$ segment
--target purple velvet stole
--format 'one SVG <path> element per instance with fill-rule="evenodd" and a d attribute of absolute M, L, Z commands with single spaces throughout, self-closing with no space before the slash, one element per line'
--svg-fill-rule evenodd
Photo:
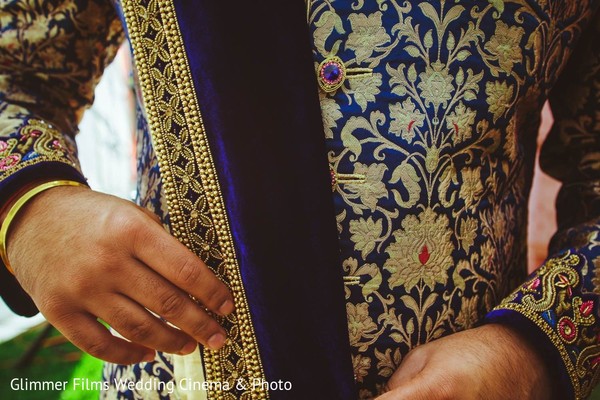
<path fill-rule="evenodd" d="M 211 0 L 180 1 L 174 3 L 210 148 L 216 167 L 266 379 L 270 381 L 284 380 L 292 383 L 292 391 L 269 391 L 272 399 L 356 399 L 348 335 L 341 266 L 322 121 L 304 1 L 299 0 L 238 2 Z"/>

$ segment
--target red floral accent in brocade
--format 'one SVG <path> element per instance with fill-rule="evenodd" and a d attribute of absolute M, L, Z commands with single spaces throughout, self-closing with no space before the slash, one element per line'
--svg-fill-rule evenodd
<path fill-rule="evenodd" d="M 420 261 L 422 265 L 425 265 L 430 258 L 430 254 L 427 245 L 424 245 L 418 257 L 419 257 L 419 261 Z"/>
<path fill-rule="evenodd" d="M 558 324 L 559 334 L 564 341 L 568 343 L 572 343 L 576 339 L 577 335 L 577 327 L 572 320 L 566 317 L 562 317 Z"/>
<path fill-rule="evenodd" d="M 459 126 L 455 123 L 453 123 L 453 124 L 456 134 L 459 134 L 460 133 Z"/>

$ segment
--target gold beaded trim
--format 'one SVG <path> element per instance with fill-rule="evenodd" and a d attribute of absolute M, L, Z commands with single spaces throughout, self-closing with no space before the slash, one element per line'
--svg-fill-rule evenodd
<path fill-rule="evenodd" d="M 265 378 L 238 263 L 214 163 L 206 136 L 189 66 L 176 16 L 173 0 L 124 0 L 122 4 L 153 142 L 159 164 L 169 211 L 172 234 L 207 263 L 232 290 L 236 309 L 233 315 L 218 320 L 230 335 L 226 344 L 220 351 L 202 350 L 206 381 L 221 383 L 209 386 L 208 399 L 268 399 L 268 392 L 261 387 L 252 388 L 252 383 Z"/>
<path fill-rule="evenodd" d="M 519 303 L 504 303 L 494 309 L 497 310 L 501 310 L 503 309 L 516 311 L 530 320 L 544 332 L 558 351 L 564 363 L 573 386 L 576 399 L 582 399 L 583 398 L 576 369 L 572 362 L 562 341 L 558 335 L 538 313 L 532 311 L 527 307 Z"/>

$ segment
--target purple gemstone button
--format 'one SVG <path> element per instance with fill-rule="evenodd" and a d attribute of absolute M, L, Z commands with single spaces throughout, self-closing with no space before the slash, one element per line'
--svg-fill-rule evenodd
<path fill-rule="evenodd" d="M 326 92 L 332 92 L 338 89 L 342 85 L 345 78 L 345 66 L 340 58 L 333 56 L 324 60 L 319 66 L 319 83 L 322 89 Z"/>
<path fill-rule="evenodd" d="M 334 84 L 338 82 L 341 76 L 342 75 L 340 66 L 336 63 L 333 62 L 326 64 L 323 69 L 323 79 L 329 83 Z"/>

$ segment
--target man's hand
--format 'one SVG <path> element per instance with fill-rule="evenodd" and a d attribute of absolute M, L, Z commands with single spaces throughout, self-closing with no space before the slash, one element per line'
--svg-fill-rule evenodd
<path fill-rule="evenodd" d="M 118 198 L 78 187 L 55 187 L 39 194 L 26 205 L 13 223 L 8 239 L 8 257 L 18 280 L 47 319 L 78 347 L 94 356 L 110 362 L 129 364 L 154 359 L 155 350 L 179 354 L 190 354 L 199 342 L 213 349 L 219 349 L 226 341 L 225 332 L 204 308 L 191 300 L 187 293 L 192 295 L 209 310 L 221 315 L 230 314 L 234 308 L 233 299 L 228 289 L 208 268 L 203 262 L 163 229 L 158 220 L 134 204 Z M 98 318 L 110 324 L 114 329 L 131 342 L 115 337 L 98 322 Z M 174 328 L 153 315 L 148 310 L 152 311 L 180 329 Z"/>
<path fill-rule="evenodd" d="M 550 384 L 546 368 L 539 357 L 520 336 L 508 328 L 500 325 L 490 324 L 477 328 L 460 332 L 418 347 L 410 352 L 388 382 L 388 391 L 377 400 L 394 400 L 479 399 L 494 400 L 517 399 L 529 400 L 536 399 L 550 399 Z"/>

